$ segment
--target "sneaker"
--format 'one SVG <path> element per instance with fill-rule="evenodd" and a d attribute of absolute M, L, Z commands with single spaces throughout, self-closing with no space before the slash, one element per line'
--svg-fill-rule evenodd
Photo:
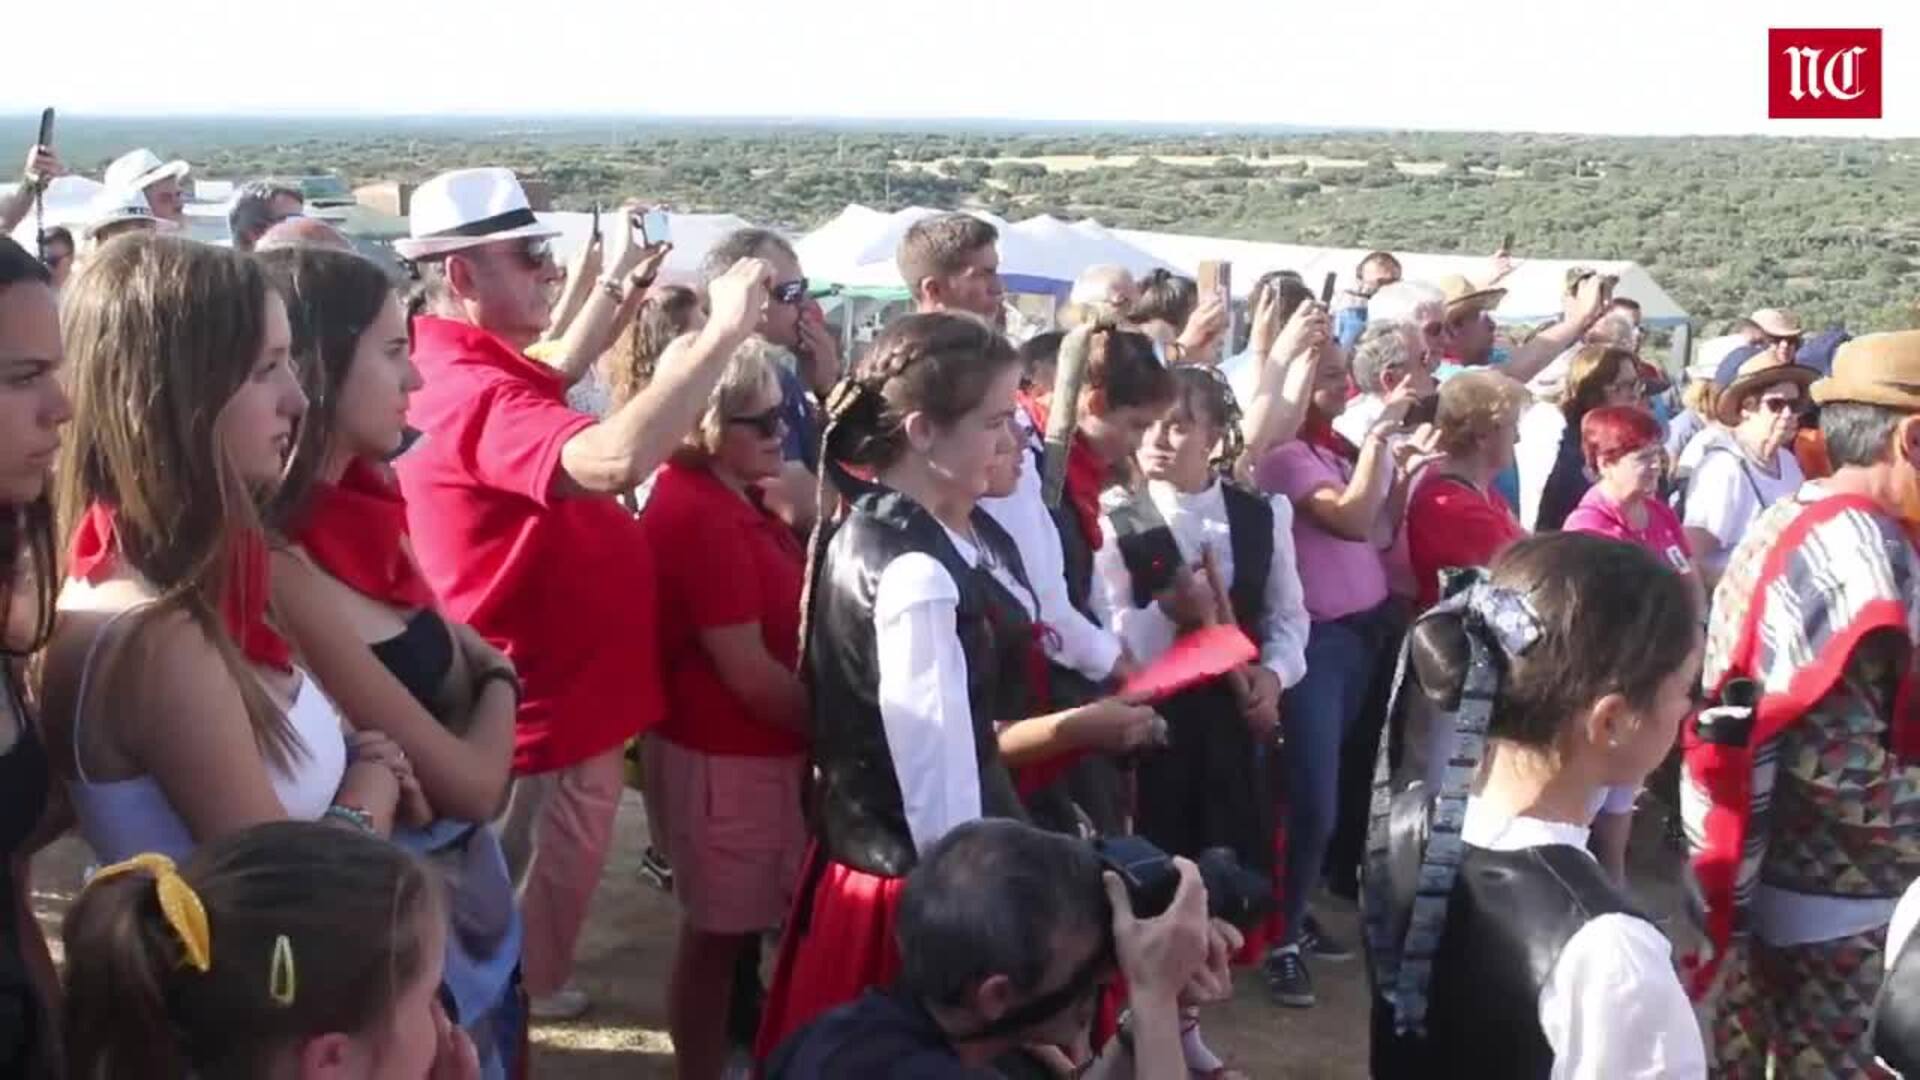
<path fill-rule="evenodd" d="M 1317 1002 L 1310 975 L 1299 947 L 1291 946 L 1275 950 L 1267 958 L 1265 972 L 1271 999 L 1277 1004 L 1292 1008 L 1312 1008 Z"/>
<path fill-rule="evenodd" d="M 1303 917 L 1299 945 L 1301 950 L 1317 958 L 1337 962 L 1351 959 L 1355 955 L 1352 947 L 1326 931 L 1314 915 L 1310 912 Z"/>
<path fill-rule="evenodd" d="M 673 890 L 673 871 L 663 854 L 650 845 L 644 851 L 641 858 L 638 872 L 641 879 L 659 891 L 670 894 Z"/>
<path fill-rule="evenodd" d="M 532 999 L 529 1008 L 530 1017 L 536 1021 L 551 1022 L 574 1020 L 584 1015 L 592 1005 L 586 993 L 577 987 L 569 985 L 547 996 Z"/>

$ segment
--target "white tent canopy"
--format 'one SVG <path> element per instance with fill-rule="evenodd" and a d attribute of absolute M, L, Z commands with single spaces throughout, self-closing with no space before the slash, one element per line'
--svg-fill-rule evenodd
<path fill-rule="evenodd" d="M 661 274 L 665 281 L 690 284 L 698 281 L 701 264 L 713 247 L 734 230 L 751 227 L 751 222 L 732 214 L 689 214 L 671 213 L 669 220 L 672 248 Z M 562 211 L 536 214 L 542 223 L 562 231 L 553 241 L 554 254 L 563 267 L 586 242 L 592 230 L 592 213 Z M 613 227 L 617 219 L 617 210 L 602 213 L 602 231 Z"/>
<path fill-rule="evenodd" d="M 852 287 L 906 287 L 895 266 L 898 244 L 912 225 L 940 211 L 914 206 L 888 215 L 854 204 L 795 244 L 803 267 L 812 279 Z M 1008 276 L 1069 284 L 1088 265 L 1116 263 L 1138 273 L 1158 264 L 1154 256 L 1127 243 L 1096 223 L 1082 222 L 1070 225 L 1045 215 L 1012 224 L 985 212 L 971 211 L 972 215 L 995 226 L 1001 233 L 999 251 L 1002 274 Z"/>
<path fill-rule="evenodd" d="M 1326 273 L 1335 272 L 1342 288 L 1351 284 L 1366 249 L 1322 248 L 1147 231 L 1113 230 L 1117 236 L 1149 252 L 1176 271 L 1194 277 L 1202 259 L 1226 259 L 1234 264 L 1233 284 L 1236 295 L 1244 297 L 1261 274 L 1276 270 L 1294 270 L 1317 292 Z M 1636 262 L 1615 260 L 1517 259 L 1514 271 L 1500 284 L 1509 292 L 1493 315 L 1503 323 L 1533 323 L 1559 317 L 1567 270 L 1580 266 L 1619 277 L 1616 295 L 1639 302 L 1647 325 L 1675 325 L 1687 321 L 1688 315 Z M 1481 256 L 1395 252 L 1407 280 L 1432 281 L 1446 274 L 1459 274 L 1478 281 L 1489 276 L 1489 258 Z"/>

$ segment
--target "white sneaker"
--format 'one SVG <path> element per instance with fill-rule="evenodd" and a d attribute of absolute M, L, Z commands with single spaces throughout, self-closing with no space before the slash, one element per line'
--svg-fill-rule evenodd
<path fill-rule="evenodd" d="M 566 1021 L 579 1018 L 589 1010 L 591 1002 L 587 994 L 576 986 L 568 985 L 552 994 L 531 1000 L 529 1010 L 531 1018 L 538 1021 Z"/>

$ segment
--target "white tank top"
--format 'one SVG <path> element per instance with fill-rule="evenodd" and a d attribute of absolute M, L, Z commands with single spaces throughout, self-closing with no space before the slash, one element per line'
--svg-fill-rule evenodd
<path fill-rule="evenodd" d="M 114 623 L 145 605 L 137 605 L 111 616 L 90 645 L 83 663 L 73 722 L 73 754 L 77 778 L 68 785 L 82 835 L 103 862 L 113 863 L 150 851 L 184 861 L 196 847 L 189 828 L 174 810 L 157 781 L 145 775 L 115 781 L 91 782 L 81 761 L 81 719 L 96 653 Z M 296 740 L 291 762 L 285 771 L 268 764 L 268 778 L 289 820 L 318 820 L 335 799 L 346 767 L 346 747 L 340 714 L 311 677 L 297 670 L 298 686 L 287 718 Z"/>

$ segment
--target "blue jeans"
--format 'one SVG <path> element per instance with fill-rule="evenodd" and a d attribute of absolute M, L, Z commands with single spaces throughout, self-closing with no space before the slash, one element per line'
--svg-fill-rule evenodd
<path fill-rule="evenodd" d="M 1384 606 L 1337 620 L 1312 623 L 1305 653 L 1307 671 L 1302 680 L 1284 694 L 1281 713 L 1286 741 L 1283 753 L 1286 788 L 1284 813 L 1288 826 L 1282 896 L 1285 944 L 1296 943 L 1309 896 L 1318 882 L 1338 817 L 1342 743 L 1363 711 L 1391 624 Z"/>

